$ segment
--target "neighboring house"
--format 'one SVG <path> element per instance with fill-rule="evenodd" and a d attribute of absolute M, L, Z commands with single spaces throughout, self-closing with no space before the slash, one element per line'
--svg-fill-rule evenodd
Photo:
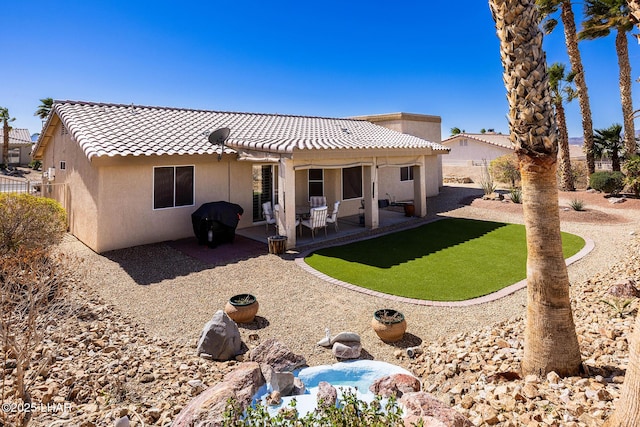
<path fill-rule="evenodd" d="M 56 101 L 34 150 L 34 158 L 40 160 L 50 185 L 44 185 L 45 194 L 60 201 L 67 210 L 70 231 L 90 248 L 97 252 L 193 236 L 191 214 L 203 203 L 222 200 L 239 204 L 245 211 L 237 228 L 250 227 L 262 222 L 262 203 L 270 201 L 281 204 L 280 233 L 288 236 L 287 247 L 296 246 L 295 223 L 296 207 L 308 206 L 309 196 L 324 195 L 329 205 L 340 199 L 340 215 L 356 215 L 362 202 L 365 206 L 365 225 L 371 229 L 379 226 L 377 198 L 389 193 L 413 200 L 417 216 L 426 216 L 426 198 L 437 194 L 441 185 L 440 156 L 448 150 L 438 143 L 440 132 L 440 119 L 429 116 L 412 115 L 413 122 L 422 117 L 423 134 L 434 135 L 434 142 L 382 127 L 365 120 L 226 112 L 68 101 Z M 209 133 L 224 126 L 231 130 L 225 147 L 213 146 L 207 141 Z M 412 180 L 404 179 L 410 170 Z"/>
<path fill-rule="evenodd" d="M 442 145 L 450 149 L 449 155 L 444 157 L 442 161 L 443 166 L 473 166 L 482 165 L 485 160 L 488 164 L 494 159 L 506 154 L 510 154 L 514 152 L 511 142 L 508 135 L 487 132 L 482 134 L 473 134 L 463 133 L 452 136 L 442 141 Z"/>
<path fill-rule="evenodd" d="M 9 165 L 14 166 L 26 166 L 32 161 L 31 154 L 33 143 L 28 129 L 11 129 L 9 133 Z M 0 152 L 1 154 L 4 144 L 4 133 L 2 128 L 0 125 Z"/>

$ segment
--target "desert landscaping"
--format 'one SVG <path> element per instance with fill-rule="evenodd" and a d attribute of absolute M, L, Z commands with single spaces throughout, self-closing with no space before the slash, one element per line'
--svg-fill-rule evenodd
<path fill-rule="evenodd" d="M 552 373 L 542 380 L 518 375 L 527 291 L 522 290 L 494 302 L 468 307 L 433 307 L 399 303 L 353 291 L 326 282 L 295 265 L 294 255 L 277 256 L 270 253 L 212 268 L 161 243 L 97 255 L 68 235 L 59 250 L 82 259 L 82 274 L 74 285 L 67 314 L 50 320 L 43 345 L 36 350 L 47 361 L 31 383 L 33 401 L 53 405 L 43 412 L 35 412 L 31 425 L 111 425 L 127 414 L 132 425 L 169 425 L 190 400 L 234 370 L 260 344 L 275 338 L 312 366 L 337 362 L 331 351 L 317 345 L 328 327 L 333 334 L 348 330 L 362 336 L 362 358 L 390 362 L 406 368 L 420 379 L 422 388 L 478 425 L 516 426 L 521 425 L 597 426 L 610 414 L 619 392 L 628 358 L 628 340 L 638 300 L 629 294 L 640 281 L 638 226 L 640 200 L 630 198 L 615 205 L 601 194 L 582 192 L 560 193 L 562 229 L 594 240 L 595 249 L 569 268 L 574 315 L 586 372 L 582 377 L 560 378 Z M 246 291 L 258 296 L 261 308 L 255 321 L 239 328 L 247 353 L 223 363 L 196 356 L 196 344 L 203 326 L 231 295 Z M 431 216 L 442 215 L 522 223 L 521 206 L 510 202 L 481 200 L 472 185 L 445 187 L 430 207 Z M 371 314 L 382 306 L 391 306 L 404 312 L 409 326 L 403 339 L 391 345 L 380 341 L 370 328 Z M 585 212 L 567 210 L 567 202 L 575 198 L 584 199 Z M 409 359 L 406 348 L 419 346 L 423 353 Z M 5 364 L 4 382 L 12 383 L 11 363 Z M 621 301 L 634 300 L 623 308 Z"/>

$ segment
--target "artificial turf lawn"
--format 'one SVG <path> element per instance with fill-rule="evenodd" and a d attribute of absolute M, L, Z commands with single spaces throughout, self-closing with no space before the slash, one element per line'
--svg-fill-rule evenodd
<path fill-rule="evenodd" d="M 444 301 L 460 301 L 489 294 L 526 278 L 526 251 L 525 229 L 523 225 L 452 218 L 437 221 L 412 229 L 349 244 L 317 250 L 305 259 L 310 266 L 332 277 L 359 286 L 384 293 L 425 300 Z M 586 243 L 580 236 L 562 232 L 563 254 L 567 258 L 577 253 Z"/>

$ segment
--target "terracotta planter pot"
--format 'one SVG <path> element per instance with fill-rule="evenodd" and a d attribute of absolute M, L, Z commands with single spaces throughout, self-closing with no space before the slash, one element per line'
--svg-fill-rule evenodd
<path fill-rule="evenodd" d="M 241 294 L 231 297 L 226 304 L 224 310 L 229 317 L 237 323 L 249 323 L 253 321 L 259 309 L 259 304 L 255 296 L 248 294 Z"/>
<path fill-rule="evenodd" d="M 403 338 L 407 325 L 404 315 L 400 312 L 392 309 L 381 309 L 374 312 L 373 318 L 371 322 L 373 329 L 381 340 L 387 342 L 396 342 Z"/>

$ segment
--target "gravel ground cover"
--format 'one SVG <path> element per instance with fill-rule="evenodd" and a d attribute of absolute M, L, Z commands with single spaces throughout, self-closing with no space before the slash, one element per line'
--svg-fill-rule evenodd
<path fill-rule="evenodd" d="M 536 382 L 531 379 L 512 380 L 507 384 L 494 384 L 489 378 L 497 372 L 516 371 L 522 349 L 522 322 L 526 301 L 526 289 L 496 301 L 467 307 L 441 307 L 419 306 L 355 292 L 329 283 L 298 267 L 291 256 L 264 255 L 221 266 L 208 266 L 164 244 L 132 248 L 103 256 L 92 252 L 72 238 L 66 239 L 61 248 L 84 258 L 87 268 L 85 282 L 77 285 L 78 305 L 91 314 L 59 323 L 58 338 L 52 337 L 46 345 L 56 356 L 48 374 L 37 387 L 36 400 L 49 392 L 53 401 L 69 399 L 70 388 L 74 388 L 73 409 L 63 414 L 40 414 L 32 425 L 44 425 L 61 417 L 73 420 L 72 425 L 112 425 L 114 418 L 126 413 L 141 414 L 148 425 L 162 425 L 171 419 L 199 389 L 197 381 L 209 386 L 217 382 L 236 362 L 213 363 L 196 357 L 194 347 L 203 325 L 233 294 L 249 292 L 257 296 L 261 304 L 257 322 L 240 328 L 244 342 L 250 347 L 273 336 L 307 358 L 309 366 L 335 362 L 329 351 L 316 345 L 327 327 L 334 333 L 353 330 L 362 336 L 363 357 L 399 364 L 415 372 L 423 381 L 423 386 L 470 417 L 478 425 L 595 425 L 610 412 L 626 365 L 626 338 L 634 317 L 616 317 L 601 301 L 610 285 L 623 277 L 640 281 L 638 250 L 640 207 L 636 199 L 612 206 L 602 195 L 579 192 L 559 195 L 562 201 L 578 196 L 585 199 L 587 209 L 607 215 L 607 221 L 583 221 L 582 212 L 565 212 L 561 229 L 594 240 L 596 249 L 569 268 L 576 319 L 585 361 L 591 368 L 592 376 L 563 381 L 553 378 Z M 430 218 L 439 215 L 522 223 L 521 206 L 499 202 L 465 204 L 465 197 L 479 193 L 475 187 L 444 187 L 442 194 L 430 202 Z M 404 340 L 392 345 L 381 342 L 370 328 L 372 312 L 383 306 L 403 311 L 409 324 Z M 420 345 L 426 351 L 416 359 L 405 358 L 404 348 Z M 501 401 L 501 393 L 512 398 Z"/>

